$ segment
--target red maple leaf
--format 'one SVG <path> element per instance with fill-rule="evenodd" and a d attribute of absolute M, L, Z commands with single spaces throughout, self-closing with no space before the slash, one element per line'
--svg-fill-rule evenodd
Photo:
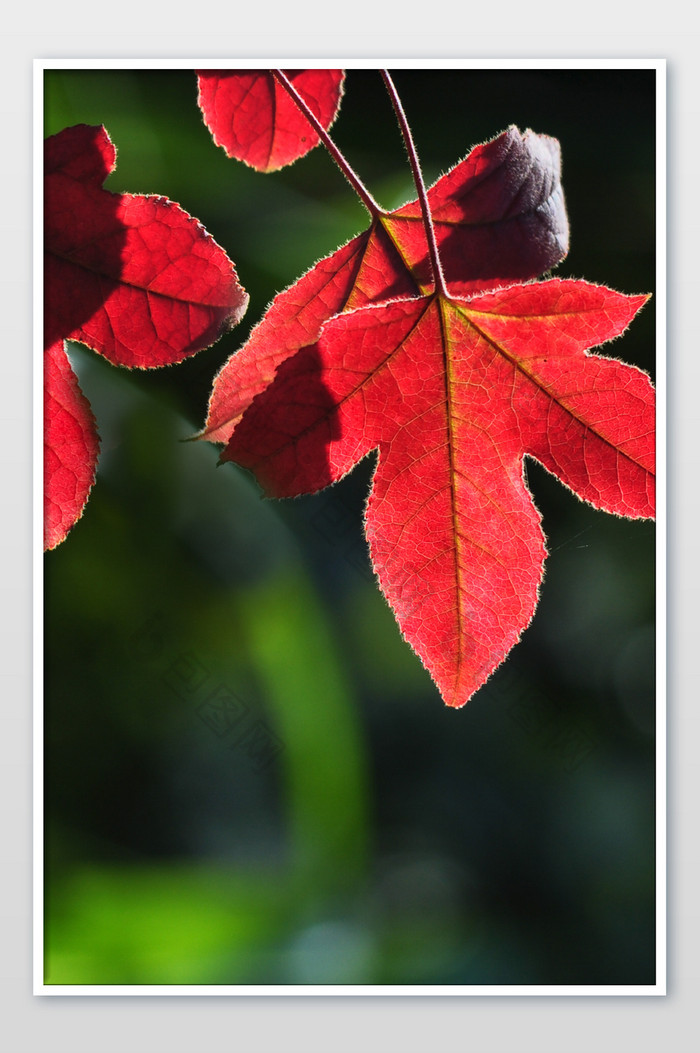
<path fill-rule="evenodd" d="M 523 457 L 532 456 L 593 507 L 637 519 L 654 515 L 654 391 L 647 374 L 634 367 L 586 351 L 622 333 L 648 297 L 628 296 L 583 281 L 553 280 L 507 287 L 466 298 L 434 294 L 352 310 L 325 323 L 318 340 L 281 364 L 273 382 L 254 399 L 221 457 L 252 469 L 267 493 L 278 498 L 316 491 L 341 478 L 371 450 L 379 453 L 366 513 L 366 532 L 378 580 L 404 635 L 432 675 L 448 705 L 461 707 L 503 660 L 530 621 L 536 606 L 546 551 L 538 513 L 524 479 Z"/>
<path fill-rule="evenodd" d="M 216 144 L 223 147 L 228 155 L 242 161 L 260 171 L 271 172 L 290 164 L 306 154 L 319 143 L 319 136 L 294 102 L 276 80 L 270 70 L 197 70 L 198 102 L 206 124 Z M 324 127 L 328 129 L 336 118 L 342 94 L 344 77 L 343 70 L 309 69 L 283 71 Z"/>
<path fill-rule="evenodd" d="M 559 263 L 568 252 L 568 224 L 560 180 L 560 149 L 556 139 L 511 127 L 489 142 L 480 145 L 432 186 L 428 194 L 445 274 L 457 294 L 466 295 L 477 290 L 535 277 Z M 242 349 L 232 355 L 217 376 L 211 394 L 206 423 L 200 436 L 214 442 L 226 442 L 252 399 L 270 383 L 278 366 L 301 347 L 315 341 L 323 323 L 339 312 L 401 296 L 415 296 L 433 287 L 428 250 L 419 204 L 415 200 L 391 213 L 379 212 L 370 228 L 324 259 L 277 297 Z"/>
<path fill-rule="evenodd" d="M 175 203 L 155 195 L 112 194 L 101 186 L 115 166 L 116 151 L 104 127 L 77 125 L 45 140 L 45 202 L 44 337 L 45 359 L 45 546 L 50 549 L 62 541 L 82 511 L 95 475 L 98 442 L 92 415 L 65 353 L 63 340 L 81 341 L 119 366 L 148 368 L 175 363 L 215 342 L 224 330 L 239 322 L 249 298 L 239 283 L 232 262 L 198 222 Z"/>

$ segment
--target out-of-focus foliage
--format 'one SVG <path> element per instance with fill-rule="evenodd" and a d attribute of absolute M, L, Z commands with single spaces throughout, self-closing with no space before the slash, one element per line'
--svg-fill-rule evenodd
<path fill-rule="evenodd" d="M 321 149 L 273 176 L 255 173 L 216 150 L 198 112 L 193 71 L 58 71 L 46 74 L 46 133 L 80 122 L 103 124 L 124 149 L 109 188 L 165 193 L 198 217 L 234 261 L 252 302 L 238 330 L 182 366 L 140 375 L 124 374 L 72 344 L 71 358 L 101 426 L 100 484 L 69 540 L 46 558 L 46 980 L 53 984 L 340 984 L 638 984 L 654 980 L 654 526 L 615 519 L 579 504 L 535 464 L 527 472 L 549 538 L 548 568 L 536 619 L 508 660 L 463 711 L 449 711 L 400 634 L 370 574 L 360 520 L 372 466 L 368 460 L 329 492 L 288 502 L 261 501 L 255 481 L 230 464 L 218 468 L 212 446 L 181 441 L 202 426 L 212 377 L 279 289 L 366 224 L 363 211 Z M 631 293 L 653 289 L 654 92 L 652 71 L 398 71 L 395 76 L 429 180 L 511 122 L 561 139 L 572 251 L 556 274 L 589 278 Z M 351 71 L 334 135 L 383 206 L 413 197 L 404 152 L 376 71 Z M 653 371 L 653 300 L 625 339 L 625 358 Z"/>

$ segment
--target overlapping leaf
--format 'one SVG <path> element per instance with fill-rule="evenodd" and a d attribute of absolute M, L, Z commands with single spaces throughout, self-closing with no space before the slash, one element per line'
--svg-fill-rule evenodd
<path fill-rule="evenodd" d="M 206 124 L 216 144 L 223 147 L 228 155 L 244 162 L 259 171 L 270 172 L 291 164 L 319 144 L 319 136 L 291 98 L 269 70 L 197 70 L 198 102 Z M 326 130 L 330 127 L 337 115 L 342 94 L 344 77 L 342 69 L 284 70 L 287 77 Z"/>
<path fill-rule="evenodd" d="M 466 295 L 477 290 L 537 276 L 561 262 L 568 250 L 568 225 L 560 177 L 560 152 L 557 140 L 511 127 L 493 140 L 475 147 L 468 156 L 434 184 L 429 195 L 443 266 L 456 294 Z M 339 312 L 401 296 L 414 296 L 431 288 L 431 274 L 420 208 L 415 200 L 391 213 L 375 216 L 369 229 L 321 261 L 284 292 L 278 295 L 244 347 L 230 358 L 215 380 L 202 437 L 214 442 L 226 442 L 249 403 L 271 382 L 278 366 L 301 347 L 315 340 L 323 323 Z"/>
<path fill-rule="evenodd" d="M 449 706 L 462 706 L 506 656 L 532 618 L 546 553 L 539 517 L 523 476 L 523 456 L 533 456 L 592 506 L 629 517 L 654 516 L 654 392 L 648 376 L 637 368 L 586 351 L 622 333 L 648 297 L 623 295 L 582 281 L 551 280 L 452 299 L 433 294 L 352 310 L 325 323 L 319 339 L 280 365 L 274 380 L 250 405 L 221 456 L 253 470 L 269 495 L 280 497 L 316 491 L 341 477 L 369 452 L 378 449 L 378 461 L 365 518 L 372 562 L 405 637 L 424 662 Z"/>
<path fill-rule="evenodd" d="M 224 330 L 236 324 L 246 309 L 248 297 L 239 283 L 232 262 L 198 222 L 176 204 L 159 196 L 109 193 L 101 184 L 114 167 L 117 153 L 104 127 L 77 125 L 45 140 L 45 199 L 44 342 L 46 363 L 45 386 L 45 475 L 46 547 L 58 545 L 81 513 L 94 477 L 98 441 L 89 409 L 66 356 L 62 342 L 67 339 L 84 343 L 119 366 L 146 368 L 175 363 L 213 343 Z"/>

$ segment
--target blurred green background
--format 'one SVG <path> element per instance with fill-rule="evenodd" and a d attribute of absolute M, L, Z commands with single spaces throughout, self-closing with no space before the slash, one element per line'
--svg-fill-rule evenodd
<path fill-rule="evenodd" d="M 361 527 L 372 459 L 324 494 L 282 502 L 261 501 L 255 480 L 231 464 L 218 468 L 216 447 L 181 441 L 202 427 L 212 378 L 279 290 L 366 225 L 364 212 L 322 148 L 273 176 L 253 172 L 215 147 L 199 115 L 192 70 L 48 70 L 45 75 L 46 134 L 80 122 L 104 124 L 118 148 L 118 166 L 106 184 L 111 190 L 165 194 L 198 218 L 232 258 L 252 301 L 240 327 L 183 365 L 145 373 L 120 371 L 77 344 L 69 352 L 97 419 L 102 442 L 98 478 L 83 519 L 45 562 L 46 713 L 46 982 L 50 984 L 649 984 L 655 980 L 654 527 L 594 512 L 531 461 L 526 469 L 551 550 L 536 618 L 506 662 L 462 711 L 449 710 L 401 636 L 371 574 Z M 648 70 L 394 70 L 428 181 L 511 123 L 560 138 L 572 240 L 570 255 L 556 272 L 633 292 L 654 291 L 655 74 Z M 381 204 L 391 208 L 414 195 L 402 143 L 376 70 L 350 70 L 334 137 Z M 654 300 L 610 353 L 654 372 Z"/>

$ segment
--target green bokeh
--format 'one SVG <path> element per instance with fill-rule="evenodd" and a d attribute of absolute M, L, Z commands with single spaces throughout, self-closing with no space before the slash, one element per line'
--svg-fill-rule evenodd
<path fill-rule="evenodd" d="M 212 378 L 279 290 L 365 225 L 364 213 L 322 149 L 282 172 L 265 177 L 224 156 L 200 120 L 192 71 L 57 70 L 46 73 L 46 134 L 75 123 L 104 123 L 119 150 L 110 189 L 166 194 L 199 219 L 233 259 L 252 303 L 237 330 L 181 366 L 134 375 L 75 345 L 69 351 L 97 419 L 102 442 L 98 478 L 83 519 L 46 561 L 46 980 L 52 984 L 640 984 L 654 981 L 654 529 L 590 510 L 532 462 L 527 476 L 543 516 L 550 554 L 538 612 L 518 648 L 464 710 L 449 711 L 400 634 L 371 574 L 360 523 L 372 469 L 371 458 L 325 494 L 283 502 L 261 501 L 255 481 L 232 465 L 217 467 L 214 447 L 183 441 L 202 425 Z M 559 137 L 572 234 L 571 254 L 557 272 L 638 293 L 654 287 L 654 84 L 652 71 L 396 71 L 395 76 L 429 179 L 454 163 L 473 145 L 513 123 Z M 413 195 L 405 155 L 377 72 L 352 70 L 334 135 L 380 203 L 392 206 Z M 612 353 L 654 371 L 653 300 Z"/>

